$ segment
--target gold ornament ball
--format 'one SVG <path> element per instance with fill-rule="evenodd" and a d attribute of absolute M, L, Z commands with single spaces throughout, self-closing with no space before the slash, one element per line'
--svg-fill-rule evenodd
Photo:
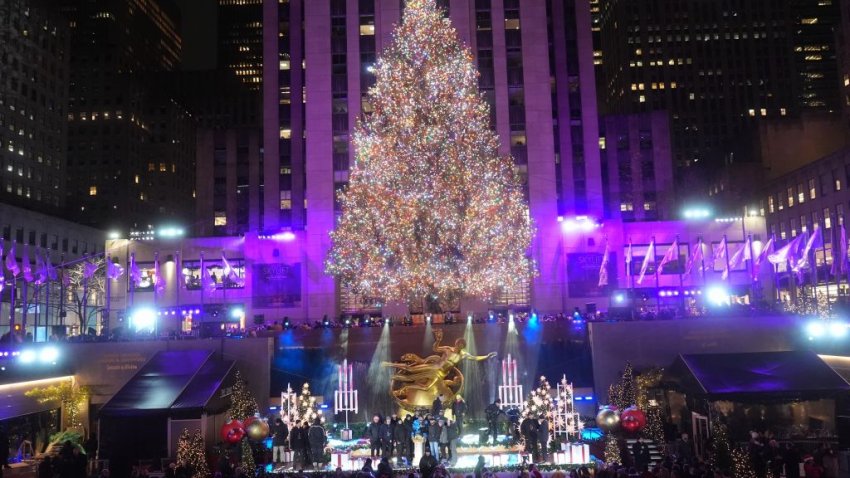
<path fill-rule="evenodd" d="M 260 441 L 266 438 L 269 434 L 270 428 L 267 422 L 263 420 L 258 419 L 251 422 L 247 428 L 246 432 L 250 439 L 256 441 Z"/>
<path fill-rule="evenodd" d="M 604 408 L 596 415 L 596 423 L 599 428 L 606 432 L 610 432 L 614 430 L 618 427 L 620 419 L 619 414 L 614 410 L 610 408 Z"/>

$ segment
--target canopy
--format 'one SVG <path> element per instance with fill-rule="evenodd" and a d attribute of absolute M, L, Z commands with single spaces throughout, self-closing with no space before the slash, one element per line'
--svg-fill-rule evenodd
<path fill-rule="evenodd" d="M 119 415 L 123 416 L 192 411 L 208 411 L 217 412 L 220 407 L 216 395 L 234 369 L 234 362 L 214 358 L 212 352 L 204 350 L 188 350 L 184 351 L 162 351 L 153 356 L 102 408 L 100 412 L 104 416 Z"/>
<path fill-rule="evenodd" d="M 781 352 L 711 354 L 680 355 L 665 375 L 665 381 L 675 383 L 680 390 L 698 397 L 714 400 L 754 401 L 767 401 L 829 398 L 838 394 L 850 392 L 850 384 L 812 351 L 789 351 Z"/>

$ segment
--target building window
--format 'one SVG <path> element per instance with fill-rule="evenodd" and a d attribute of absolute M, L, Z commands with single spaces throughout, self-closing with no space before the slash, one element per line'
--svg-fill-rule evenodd
<path fill-rule="evenodd" d="M 802 205 L 805 201 L 805 193 L 803 184 L 798 184 L 797 189 L 797 202 Z"/>
<path fill-rule="evenodd" d="M 97 186 L 90 186 L 89 191 L 89 195 L 92 196 L 96 196 L 97 194 Z"/>
<path fill-rule="evenodd" d="M 768 198 L 768 209 L 769 213 L 774 213 L 775 211 L 774 196 L 771 194 Z"/>
<path fill-rule="evenodd" d="M 621 202 L 620 207 L 620 211 L 623 212 L 629 212 L 634 210 L 633 203 L 631 202 Z"/>
<path fill-rule="evenodd" d="M 289 210 L 292 208 L 291 191 L 287 190 L 283 190 L 285 191 L 280 191 L 280 210 Z"/>
<path fill-rule="evenodd" d="M 787 190 L 787 203 L 789 208 L 794 206 L 794 191 L 793 187 L 788 187 Z"/>
<path fill-rule="evenodd" d="M 832 171 L 834 186 L 834 190 L 837 191 L 841 191 L 842 188 L 842 184 L 841 177 L 838 170 L 834 170 Z"/>
<path fill-rule="evenodd" d="M 360 35 L 363 36 L 371 36 L 375 35 L 375 26 L 372 24 L 369 24 L 365 25 L 360 25 Z"/>
<path fill-rule="evenodd" d="M 828 208 L 824 208 L 823 212 L 824 216 L 824 228 L 826 229 L 830 229 L 831 227 L 831 218 L 830 209 Z"/>
<path fill-rule="evenodd" d="M 227 220 L 226 213 L 221 211 L 216 211 L 214 214 L 214 226 L 226 226 L 227 224 Z"/>
<path fill-rule="evenodd" d="M 816 199 L 817 196 L 816 183 L 814 178 L 812 178 L 808 180 L 809 193 L 809 198 L 812 199 Z"/>

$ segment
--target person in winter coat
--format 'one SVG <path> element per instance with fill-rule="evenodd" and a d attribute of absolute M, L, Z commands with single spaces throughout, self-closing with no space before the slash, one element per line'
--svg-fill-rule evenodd
<path fill-rule="evenodd" d="M 368 426 L 366 435 L 370 442 L 370 457 L 373 459 L 381 454 L 381 428 L 382 424 L 379 415 L 374 415 L 372 421 Z"/>
<path fill-rule="evenodd" d="M 439 450 L 439 441 L 440 437 L 441 429 L 440 423 L 436 420 L 432 420 L 430 425 L 428 429 L 428 438 L 431 454 L 435 460 L 439 461 L 440 457 Z"/>
<path fill-rule="evenodd" d="M 403 420 L 399 420 L 393 429 L 393 439 L 395 446 L 395 454 L 399 459 L 398 463 L 400 463 L 402 458 L 407 456 L 407 443 L 409 439 L 409 433 L 407 429 L 409 422 L 409 415 Z"/>
<path fill-rule="evenodd" d="M 538 420 L 537 437 L 537 441 L 539 445 L 540 452 L 539 455 L 539 459 L 544 462 L 548 461 L 549 422 L 545 417 Z"/>
<path fill-rule="evenodd" d="M 457 431 L 459 435 L 462 434 L 462 426 L 463 422 L 467 409 L 467 404 L 460 395 L 456 395 L 454 403 L 453 401 L 451 407 L 454 421 L 456 424 L 458 430 Z"/>
<path fill-rule="evenodd" d="M 295 422 L 289 433 L 289 441 L 290 447 L 293 452 L 293 462 L 294 466 L 299 466 L 303 467 L 306 463 L 306 457 L 304 453 L 304 444 L 305 438 L 301 427 Z"/>
<path fill-rule="evenodd" d="M 391 418 L 387 417 L 380 427 L 380 434 L 382 453 L 382 457 L 391 457 L 393 448 L 393 443 L 392 431 L 393 427 Z"/>
<path fill-rule="evenodd" d="M 273 430 L 272 444 L 273 456 L 272 463 L 284 462 L 285 450 L 286 443 L 289 436 L 289 430 L 287 424 L 282 421 L 281 418 L 276 418 Z"/>
<path fill-rule="evenodd" d="M 537 423 L 534 419 L 529 417 L 524 419 L 521 423 L 520 428 L 520 432 L 525 442 L 525 452 L 531 455 L 533 461 L 538 453 L 538 444 Z"/>
<path fill-rule="evenodd" d="M 312 462 L 318 469 L 318 464 L 324 463 L 324 450 L 327 443 L 327 437 L 324 428 L 322 427 L 320 419 L 316 419 L 313 425 L 308 429 L 308 439 L 310 450 L 310 454 Z"/>
<path fill-rule="evenodd" d="M 421 478 L 431 478 L 438 464 L 436 458 L 431 454 L 431 450 L 426 447 L 423 451 L 423 455 L 419 462 L 419 466 Z"/>
<path fill-rule="evenodd" d="M 458 457 L 457 454 L 457 442 L 459 438 L 459 425 L 449 420 L 446 427 L 448 436 L 448 458 L 451 463 L 456 463 Z"/>
<path fill-rule="evenodd" d="M 381 460 L 378 466 L 377 473 L 377 478 L 393 478 L 393 471 L 392 467 L 389 462 L 389 458 L 385 455 Z"/>

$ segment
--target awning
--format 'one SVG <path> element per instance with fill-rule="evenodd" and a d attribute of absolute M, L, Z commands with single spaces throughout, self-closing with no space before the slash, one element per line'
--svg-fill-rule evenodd
<path fill-rule="evenodd" d="M 665 375 L 664 380 L 684 392 L 702 398 L 714 400 L 754 401 L 778 401 L 805 400 L 834 397 L 839 394 L 850 392 L 850 384 L 812 351 L 789 351 L 780 352 L 680 355 Z"/>
<path fill-rule="evenodd" d="M 101 408 L 100 413 L 105 416 L 116 415 L 124 416 L 167 413 L 179 411 L 204 410 L 211 403 L 233 369 L 234 362 L 214 358 L 212 352 L 204 350 L 188 350 L 186 351 L 163 351 L 156 354 Z M 215 408 L 220 408 L 218 404 L 213 404 Z"/>
<path fill-rule="evenodd" d="M 64 381 L 72 381 L 72 376 L 63 376 L 60 377 L 0 385 L 0 421 L 31 414 L 60 408 L 61 404 L 58 401 L 41 403 L 34 398 L 25 396 L 26 392 L 34 388 L 51 386 L 56 385 Z"/>

